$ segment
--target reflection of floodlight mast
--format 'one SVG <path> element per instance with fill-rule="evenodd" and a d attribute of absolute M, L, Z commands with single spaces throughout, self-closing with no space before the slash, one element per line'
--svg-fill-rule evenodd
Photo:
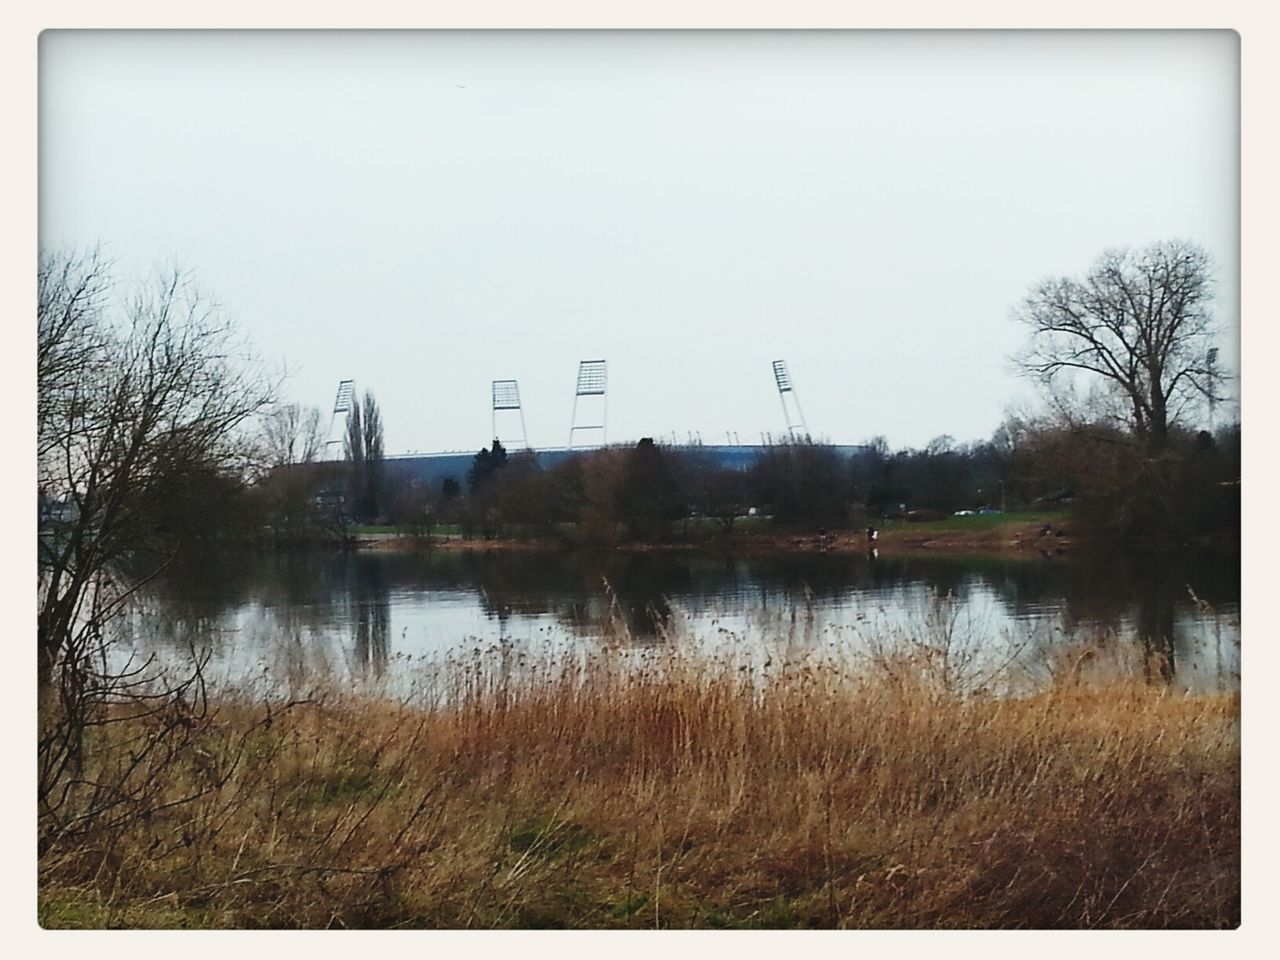
<path fill-rule="evenodd" d="M 519 393 L 517 380 L 496 380 L 491 383 L 492 406 L 491 423 L 493 440 L 499 440 L 496 424 L 498 411 L 518 411 L 520 420 L 522 448 L 528 449 L 527 435 Z"/>
<path fill-rule="evenodd" d="M 784 360 L 775 360 L 772 364 L 775 381 L 777 387 L 784 416 L 784 422 L 792 439 L 796 438 L 796 427 L 800 428 L 801 436 L 808 437 L 808 431 L 803 412 Z M 788 394 L 795 409 L 794 416 L 787 402 Z"/>
<path fill-rule="evenodd" d="M 334 446 L 342 444 L 346 430 L 347 419 L 351 411 L 354 394 L 354 380 L 349 379 L 340 381 L 332 413 L 328 439 L 325 444 L 327 453 L 331 453 Z M 339 414 L 343 415 L 341 432 L 335 434 Z M 341 459 L 342 450 L 339 450 L 337 459 Z"/>
<path fill-rule="evenodd" d="M 604 445 L 606 441 L 607 405 L 607 372 L 605 360 L 582 360 L 579 365 L 570 432 L 569 447 L 573 449 L 576 432 L 582 430 L 600 430 L 600 444 Z M 585 396 L 601 396 L 600 422 L 583 424 L 577 423 L 578 400 Z"/>

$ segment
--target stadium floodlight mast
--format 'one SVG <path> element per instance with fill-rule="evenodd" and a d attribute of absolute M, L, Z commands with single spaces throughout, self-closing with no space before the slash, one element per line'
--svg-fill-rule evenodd
<path fill-rule="evenodd" d="M 340 380 L 331 417 L 331 422 L 325 446 L 326 459 L 343 459 L 342 444 L 346 433 L 347 419 L 351 411 L 354 394 L 354 379 Z M 341 426 L 338 419 L 341 414 Z M 336 456 L 332 456 L 336 447 Z"/>
<path fill-rule="evenodd" d="M 495 441 L 499 440 L 497 425 L 497 419 L 499 411 L 515 411 L 519 413 L 521 449 L 528 449 L 527 435 L 517 380 L 494 380 L 491 384 L 492 407 L 491 418 L 492 436 Z"/>
<path fill-rule="evenodd" d="M 801 437 L 808 438 L 808 428 L 785 361 L 776 359 L 772 363 L 773 372 L 784 416 L 784 422 L 792 440 L 797 439 L 796 428 L 801 430 Z M 794 414 L 788 403 L 788 396 L 794 409 Z"/>
<path fill-rule="evenodd" d="M 600 445 L 604 446 L 607 439 L 607 361 L 601 360 L 580 360 L 575 393 L 569 439 L 569 448 L 574 449 L 576 434 L 580 431 L 600 431 Z M 578 408 L 580 397 L 601 397 L 598 423 L 578 423 Z"/>

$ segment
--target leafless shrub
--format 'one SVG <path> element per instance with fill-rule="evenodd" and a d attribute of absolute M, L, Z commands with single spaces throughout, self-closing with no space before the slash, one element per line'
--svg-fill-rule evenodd
<path fill-rule="evenodd" d="M 98 253 L 42 255 L 38 276 L 38 481 L 41 497 L 62 507 L 40 531 L 37 626 L 40 701 L 39 792 L 42 843 L 51 844 L 100 820 L 145 811 L 163 768 L 182 750 L 187 731 L 205 716 L 201 670 L 176 680 L 150 663 L 113 668 L 108 652 L 109 626 L 140 584 L 117 574 L 122 561 L 147 548 L 171 555 L 183 542 L 183 516 L 198 517 L 209 505 L 199 502 L 199 480 L 240 467 L 239 427 L 270 400 L 273 389 L 231 324 L 180 270 L 159 276 L 124 299 L 112 298 L 116 288 L 104 259 Z M 82 773 L 86 740 L 96 728 L 119 722 L 146 734 L 127 748 L 127 762 L 118 772 L 87 781 Z"/>

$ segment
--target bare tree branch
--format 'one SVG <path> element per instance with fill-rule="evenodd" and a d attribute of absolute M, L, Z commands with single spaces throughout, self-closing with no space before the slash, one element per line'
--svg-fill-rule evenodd
<path fill-rule="evenodd" d="M 1015 315 L 1032 333 L 1026 352 L 1017 361 L 1025 374 L 1055 389 L 1062 378 L 1074 371 L 1112 383 L 1128 399 L 1128 429 L 1140 436 L 1150 451 L 1162 450 L 1177 419 L 1195 409 L 1199 401 L 1215 397 L 1225 378 L 1204 364 L 1219 329 L 1207 309 L 1213 287 L 1209 257 L 1202 249 L 1179 240 L 1154 244 L 1139 251 L 1113 250 L 1105 252 L 1083 279 L 1064 278 L 1043 282 L 1030 292 Z"/>
<path fill-rule="evenodd" d="M 42 725 L 39 743 L 41 823 L 53 816 L 69 791 L 92 790 L 86 811 L 102 811 L 129 799 L 102 786 L 77 786 L 74 776 L 85 732 L 122 704 L 157 702 L 175 718 L 139 758 L 172 745 L 172 735 L 190 719 L 190 700 L 204 698 L 200 668 L 175 684 L 152 669 L 153 664 L 113 666 L 106 655 L 107 627 L 137 587 L 118 573 L 121 562 L 139 551 L 156 550 L 170 556 L 181 547 L 184 532 L 173 524 L 175 503 L 190 502 L 187 516 L 196 517 L 208 507 L 191 491 L 197 478 L 233 469 L 243 442 L 241 427 L 271 400 L 275 388 L 233 326 L 182 270 L 173 270 L 138 288 L 125 302 L 115 297 L 110 272 L 99 252 L 42 255 L 38 275 L 38 484 L 41 495 L 66 506 L 56 522 L 47 522 L 40 534 L 37 615 Z"/>

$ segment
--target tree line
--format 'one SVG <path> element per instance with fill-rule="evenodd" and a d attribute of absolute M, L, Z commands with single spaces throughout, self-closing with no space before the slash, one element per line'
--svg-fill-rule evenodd
<path fill-rule="evenodd" d="M 963 444 L 941 436 L 922 449 L 891 450 L 881 437 L 869 441 L 850 457 L 833 445 L 807 441 L 770 444 L 745 470 L 724 466 L 695 447 L 666 447 L 645 438 L 634 446 L 584 452 L 544 468 L 534 452 L 508 453 L 497 440 L 475 456 L 465 493 L 418 489 L 418 497 L 393 497 L 391 520 L 405 524 L 457 523 L 465 534 L 488 537 L 524 536 L 609 543 L 621 540 L 660 541 L 729 537 L 762 524 L 801 531 L 860 527 L 888 520 L 934 520 L 959 512 L 1070 508 L 1081 522 L 1118 535 L 1177 540 L 1232 529 L 1239 519 L 1240 428 L 1234 423 L 1215 432 L 1170 430 L 1161 460 L 1155 464 L 1118 432 L 1101 424 L 1067 425 L 1045 418 L 1009 418 L 989 440 Z"/>

